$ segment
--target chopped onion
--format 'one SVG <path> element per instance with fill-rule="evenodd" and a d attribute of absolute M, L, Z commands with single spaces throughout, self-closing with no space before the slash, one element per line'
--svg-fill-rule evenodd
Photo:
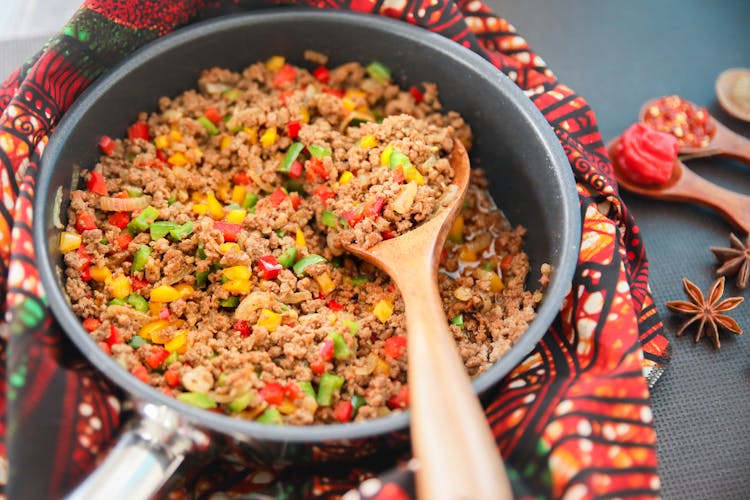
<path fill-rule="evenodd" d="M 255 311 L 262 308 L 270 308 L 273 304 L 273 299 L 270 293 L 257 291 L 251 293 L 241 301 L 235 310 L 234 317 L 237 319 L 249 320 Z"/>
<path fill-rule="evenodd" d="M 65 229 L 65 227 L 62 223 L 60 217 L 61 208 L 62 200 L 62 186 L 57 188 L 53 202 L 53 208 L 52 221 L 55 228 L 61 229 Z"/>
<path fill-rule="evenodd" d="M 105 211 L 131 211 L 144 208 L 148 205 L 148 199 L 144 196 L 133 198 L 126 198 L 104 197 L 100 197 L 100 208 Z"/>
<path fill-rule="evenodd" d="M 280 299 L 283 303 L 290 304 L 296 304 L 312 299 L 312 293 L 309 291 L 298 291 L 300 292 L 288 293 Z"/>
<path fill-rule="evenodd" d="M 272 192 L 275 188 L 271 185 L 262 180 L 260 173 L 254 170 L 248 170 L 248 176 L 263 190 L 267 192 Z"/>
<path fill-rule="evenodd" d="M 411 181 L 404 187 L 391 204 L 393 210 L 397 213 L 402 214 L 406 214 L 414 202 L 417 192 L 418 186 L 416 181 Z"/>

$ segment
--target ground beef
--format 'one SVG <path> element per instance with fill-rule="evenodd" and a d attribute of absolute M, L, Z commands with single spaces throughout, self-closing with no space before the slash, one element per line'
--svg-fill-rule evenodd
<path fill-rule="evenodd" d="M 96 342 L 133 375 L 186 403 L 247 419 L 299 425 L 376 418 L 408 407 L 404 303 L 388 276 L 342 250 L 346 242 L 368 246 L 408 230 L 428 218 L 453 174 L 448 158 L 456 138 L 470 148 L 471 130 L 457 113 L 442 113 L 435 84 L 404 91 L 377 72 L 356 62 L 312 74 L 276 57 L 238 72 L 215 68 L 202 72 L 196 89 L 158 100 L 159 112 L 140 114 L 125 138 L 103 141 L 101 161 L 82 176 L 87 186 L 72 193 L 64 249 L 66 287 L 75 311 Z M 543 294 L 523 288 L 530 269 L 523 245 L 524 228 L 510 226 L 489 197 L 483 173 L 476 169 L 461 213 L 451 229 L 440 268 L 439 287 L 451 329 L 469 374 L 475 376 L 490 367 L 527 329 Z M 548 281 L 548 266 L 542 268 L 542 285 Z"/>

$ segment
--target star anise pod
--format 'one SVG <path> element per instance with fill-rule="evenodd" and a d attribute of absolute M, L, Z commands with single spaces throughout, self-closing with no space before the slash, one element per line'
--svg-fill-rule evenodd
<path fill-rule="evenodd" d="M 685 292 L 690 300 L 686 301 L 667 301 L 666 305 L 671 311 L 693 315 L 682 324 L 676 334 L 678 336 L 682 335 L 687 327 L 697 322 L 698 326 L 695 338 L 696 343 L 703 337 L 704 333 L 711 338 L 716 348 L 720 348 L 719 327 L 722 327 L 736 334 L 741 334 L 742 330 L 736 321 L 723 313 L 735 308 L 743 301 L 745 297 L 730 297 L 720 301 L 724 291 L 725 276 L 721 276 L 713 283 L 705 299 L 700 289 L 686 278 L 682 278 Z"/>
<path fill-rule="evenodd" d="M 722 265 L 716 271 L 717 275 L 725 276 L 736 275 L 736 286 L 741 289 L 745 289 L 750 281 L 750 234 L 747 238 L 744 243 L 732 232 L 729 236 L 731 247 L 710 247 L 711 250 Z"/>

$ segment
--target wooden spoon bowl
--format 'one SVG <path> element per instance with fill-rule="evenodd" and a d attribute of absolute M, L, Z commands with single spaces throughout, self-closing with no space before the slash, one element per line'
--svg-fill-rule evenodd
<path fill-rule="evenodd" d="M 412 449 L 419 464 L 416 473 L 418 497 L 426 499 L 489 498 L 513 498 L 498 450 L 480 403 L 456 349 L 445 315 L 437 283 L 437 276 L 440 254 L 451 226 L 459 212 L 468 187 L 470 170 L 468 155 L 460 142 L 456 140 L 450 160 L 455 176 L 438 209 L 429 219 L 413 229 L 395 238 L 383 241 L 369 248 L 353 245 L 347 246 L 347 250 L 370 262 L 388 274 L 396 284 L 404 299 L 408 336 L 408 359 Z"/>
<path fill-rule="evenodd" d="M 715 85 L 715 90 L 718 102 L 725 111 L 737 119 L 750 122 L 750 104 L 747 103 L 750 99 L 750 69 L 744 68 L 731 68 L 722 72 L 717 79 Z M 742 98 L 742 103 L 737 101 Z"/>
<path fill-rule="evenodd" d="M 681 145 L 679 153 L 683 159 L 720 155 L 733 158 L 750 165 L 750 140 L 736 133 L 722 124 L 712 116 L 708 116 L 715 128 L 714 133 L 706 147 L 697 147 L 685 145 Z M 641 108 L 639 114 L 639 119 L 644 122 L 648 110 L 655 104 L 658 99 L 654 99 L 645 103 Z"/>
<path fill-rule="evenodd" d="M 619 138 L 614 138 L 607 146 L 608 151 L 619 186 L 630 192 L 643 196 L 663 200 L 695 203 L 711 209 L 721 216 L 735 228 L 746 233 L 750 233 L 750 197 L 721 187 L 696 174 L 677 158 L 670 179 L 664 184 L 649 186 L 634 182 L 629 179 L 617 161 L 615 147 Z"/>

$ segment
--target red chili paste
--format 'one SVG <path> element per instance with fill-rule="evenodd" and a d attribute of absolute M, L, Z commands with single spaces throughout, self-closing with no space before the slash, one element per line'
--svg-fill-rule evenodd
<path fill-rule="evenodd" d="M 631 181 L 642 185 L 659 185 L 670 180 L 679 149 L 679 142 L 674 136 L 667 133 L 658 131 L 642 123 L 635 123 L 626 130 L 617 143 L 615 149 L 616 160 L 623 174 Z"/>
<path fill-rule="evenodd" d="M 647 108 L 643 121 L 657 130 L 672 134 L 679 142 L 680 146 L 701 147 L 707 147 L 716 132 L 716 128 L 709 113 L 704 107 L 700 107 L 689 101 L 674 95 L 663 97 L 657 100 Z"/>

